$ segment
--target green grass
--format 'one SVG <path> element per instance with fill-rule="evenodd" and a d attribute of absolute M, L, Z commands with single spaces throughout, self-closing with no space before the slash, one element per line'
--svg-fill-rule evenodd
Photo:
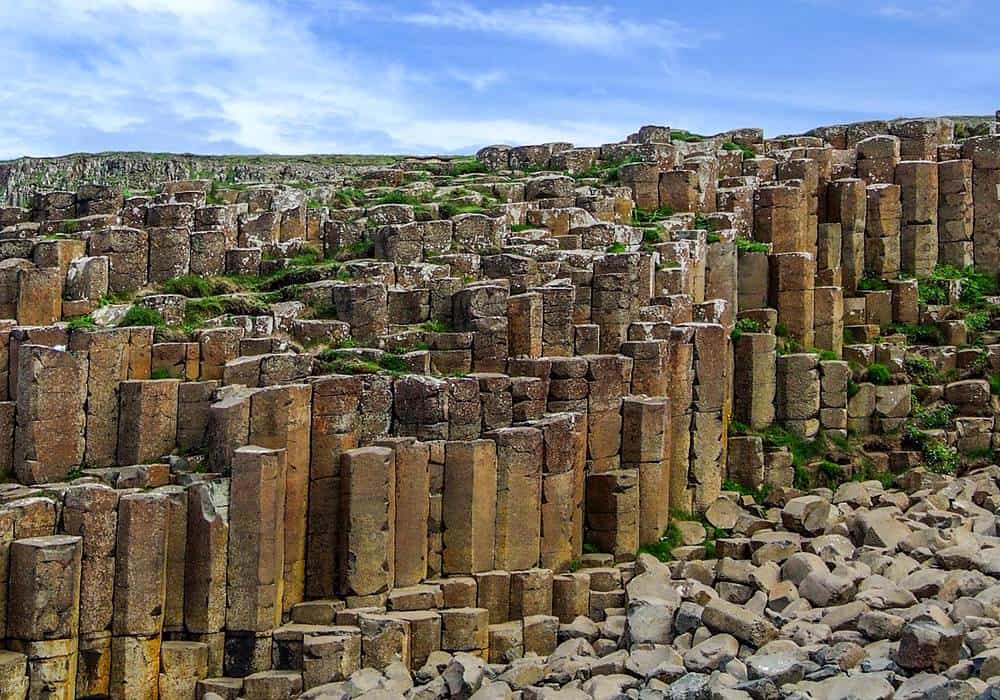
<path fill-rule="evenodd" d="M 781 338 L 786 338 L 788 335 L 788 330 L 786 325 L 782 322 L 778 322 L 775 327 L 775 336 Z"/>
<path fill-rule="evenodd" d="M 901 334 L 906 336 L 908 343 L 913 344 L 938 345 L 942 344 L 943 338 L 941 331 L 935 326 L 931 324 L 907 324 L 893 323 L 887 328 L 887 332 L 891 334 Z"/>
<path fill-rule="evenodd" d="M 740 338 L 745 333 L 758 333 L 763 331 L 763 326 L 759 321 L 749 318 L 738 319 L 731 333 L 731 338 L 734 342 Z"/>
<path fill-rule="evenodd" d="M 334 202 L 342 207 L 347 208 L 363 205 L 366 200 L 366 197 L 363 191 L 354 187 L 349 187 L 338 190 L 334 195 Z"/>
<path fill-rule="evenodd" d="M 224 296 L 206 297 L 189 300 L 185 309 L 184 326 L 193 329 L 203 324 L 210 319 L 225 315 L 246 316 L 256 316 L 269 314 L 270 309 L 267 303 L 258 296 Z"/>
<path fill-rule="evenodd" d="M 354 258 L 369 258 L 374 256 L 375 248 L 374 241 L 366 237 L 362 237 L 362 238 L 348 246 L 347 250 Z"/>
<path fill-rule="evenodd" d="M 645 545 L 639 548 L 638 552 L 649 554 L 662 562 L 669 562 L 673 560 L 672 553 L 673 549 L 681 545 L 681 534 L 675 523 L 671 522 L 668 526 L 662 538 L 655 543 L 649 545 Z"/>
<path fill-rule="evenodd" d="M 612 184 L 620 182 L 620 170 L 623 165 L 639 162 L 641 162 L 641 158 L 635 154 L 630 154 L 624 158 L 613 161 L 605 166 L 606 171 L 603 177 L 606 183 Z"/>
<path fill-rule="evenodd" d="M 449 324 L 441 320 L 436 319 L 432 319 L 422 323 L 422 330 L 433 333 L 449 333 L 453 330 Z"/>
<path fill-rule="evenodd" d="M 980 309 L 985 303 L 985 297 L 1000 294 L 1000 275 L 994 272 L 979 271 L 972 267 L 961 269 L 948 265 L 939 265 L 929 277 L 918 280 L 918 299 L 925 304 L 938 305 L 948 304 L 947 280 L 961 280 L 961 289 L 959 299 L 960 304 L 968 310 Z"/>
<path fill-rule="evenodd" d="M 169 369 L 163 367 L 154 368 L 151 372 L 151 379 L 158 380 L 162 380 L 169 379 L 173 378 L 171 374 Z"/>
<path fill-rule="evenodd" d="M 671 130 L 671 141 L 694 142 L 700 142 L 702 141 L 707 137 L 685 130 Z"/>
<path fill-rule="evenodd" d="M 327 372 L 338 374 L 376 374 L 382 372 L 398 375 L 407 373 L 409 369 L 405 361 L 401 356 L 388 352 L 384 353 L 377 361 L 364 358 L 354 354 L 335 349 L 327 349 L 317 355 L 317 359 Z"/>
<path fill-rule="evenodd" d="M 743 155 L 744 159 L 752 159 L 757 157 L 757 152 L 752 147 L 738 144 L 734 142 L 725 142 L 722 146 L 722 150 L 733 151 L 740 151 Z"/>
<path fill-rule="evenodd" d="M 879 363 L 873 363 L 867 368 L 866 379 L 870 382 L 877 385 L 887 385 L 891 378 L 891 374 L 890 370 L 886 365 Z"/>
<path fill-rule="evenodd" d="M 535 226 L 530 224 L 515 224 L 510 227 L 511 232 L 518 233 L 539 228 Z"/>
<path fill-rule="evenodd" d="M 890 289 L 888 282 L 880 277 L 874 276 L 867 276 L 859 280 L 857 287 L 858 291 L 885 291 Z"/>
<path fill-rule="evenodd" d="M 424 203 L 424 200 L 416 196 L 408 194 L 400 190 L 396 189 L 382 195 L 375 199 L 372 205 L 395 204 L 401 204 L 415 206 Z"/>
<path fill-rule="evenodd" d="M 930 471 L 940 474 L 952 474 L 956 473 L 960 464 L 960 459 L 956 450 L 942 441 L 924 432 L 912 422 L 906 422 L 903 431 L 903 443 L 921 450 L 924 460 L 924 464 Z"/>
<path fill-rule="evenodd" d="M 808 474 L 805 470 L 805 465 L 826 455 L 827 448 L 826 440 L 821 434 L 811 441 L 788 431 L 780 426 L 772 425 L 759 433 L 769 446 L 787 448 L 791 454 L 797 477 Z"/>
<path fill-rule="evenodd" d="M 911 418 L 916 425 L 922 429 L 940 429 L 948 427 L 951 423 L 954 417 L 957 408 L 951 404 L 941 404 L 935 407 L 925 407 L 915 404 L 911 413 Z"/>
<path fill-rule="evenodd" d="M 117 327 L 138 327 L 143 326 L 164 327 L 166 323 L 162 315 L 156 310 L 144 307 L 134 306 L 130 308 L 119 322 Z"/>
<path fill-rule="evenodd" d="M 649 224 L 673 216 L 674 212 L 672 208 L 668 206 L 663 206 L 653 210 L 647 210 L 637 207 L 633 207 L 631 215 L 633 225 Z"/>
<path fill-rule="evenodd" d="M 620 242 L 615 242 L 605 248 L 607 253 L 614 254 L 625 253 L 627 249 L 624 243 Z"/>
<path fill-rule="evenodd" d="M 822 460 L 818 466 L 819 472 L 825 476 L 829 484 L 835 484 L 840 482 L 843 476 L 843 471 L 840 465 L 837 464 L 828 460 Z"/>
<path fill-rule="evenodd" d="M 876 480 L 880 482 L 884 489 L 891 489 L 895 484 L 895 475 L 890 472 L 875 472 L 873 463 L 868 458 L 862 458 L 859 464 L 855 469 L 851 480 L 857 482 L 862 482 L 872 480 Z"/>
<path fill-rule="evenodd" d="M 469 159 L 457 159 L 451 162 L 447 172 L 449 176 L 454 177 L 476 173 L 484 173 L 488 172 L 487 166 L 474 158 Z"/>
<path fill-rule="evenodd" d="M 762 484 L 755 489 L 747 487 L 733 480 L 725 480 L 722 485 L 722 490 L 735 492 L 745 496 L 753 497 L 758 504 L 763 503 L 770 491 L 770 487 L 766 484 Z"/>
<path fill-rule="evenodd" d="M 661 231 L 657 228 L 653 227 L 654 228 L 647 228 L 643 229 L 643 244 L 649 246 L 655 245 L 663 242 L 663 236 Z"/>
<path fill-rule="evenodd" d="M 67 472 L 65 478 L 66 481 L 72 481 L 76 479 L 82 478 L 84 475 L 83 469 L 79 466 L 74 467 Z"/>
<path fill-rule="evenodd" d="M 477 205 L 467 204 L 461 204 L 453 202 L 444 202 L 439 205 L 439 213 L 441 218 L 450 219 L 461 214 L 474 213 L 483 214 L 486 210 L 482 207 Z"/>
<path fill-rule="evenodd" d="M 162 289 L 167 294 L 178 294 L 190 298 L 198 298 L 240 292 L 240 286 L 230 279 L 224 277 L 206 276 L 188 274 L 169 279 L 163 284 Z"/>
<path fill-rule="evenodd" d="M 736 246 L 738 251 L 742 252 L 765 253 L 770 253 L 770 247 L 768 244 L 744 237 L 738 236 L 736 239 Z"/>
<path fill-rule="evenodd" d="M 991 394 L 995 395 L 1000 396 L 1000 373 L 996 374 L 993 374 L 988 377 L 987 380 L 990 386 Z"/>
<path fill-rule="evenodd" d="M 97 327 L 91 315 L 87 315 L 74 317 L 68 320 L 68 330 L 94 329 Z"/>
<path fill-rule="evenodd" d="M 700 230 L 704 230 L 710 232 L 714 232 L 714 226 L 710 220 L 701 213 L 695 213 L 694 228 Z M 709 240 L 709 242 L 718 242 L 719 239 L 717 235 L 714 240 Z"/>

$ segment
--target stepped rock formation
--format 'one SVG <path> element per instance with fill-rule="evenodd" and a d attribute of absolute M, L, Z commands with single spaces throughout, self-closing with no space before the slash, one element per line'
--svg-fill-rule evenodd
<path fill-rule="evenodd" d="M 234 157 L 110 154 L 0 164 L 0 555 L 0 699 L 79 698 L 198 700 L 522 698 L 991 698 L 1000 684 L 1000 136 L 993 121 L 937 118 L 838 125 L 769 140 L 758 128 L 702 136 L 664 126 L 644 126 L 621 142 L 586 148 L 563 143 L 485 147 L 474 158 Z"/>

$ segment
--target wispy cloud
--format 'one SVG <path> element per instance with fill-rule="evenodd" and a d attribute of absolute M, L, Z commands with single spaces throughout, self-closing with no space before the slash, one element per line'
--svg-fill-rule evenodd
<path fill-rule="evenodd" d="M 425 10 L 415 11 L 400 17 L 403 22 L 425 27 L 491 33 L 607 54 L 616 54 L 638 48 L 652 47 L 667 50 L 689 48 L 699 45 L 706 36 L 697 34 L 678 22 L 663 19 L 633 20 L 622 17 L 621 11 L 602 6 L 547 3 L 514 7 L 493 7 L 483 10 L 469 2 L 449 0 L 435 0 Z"/>
<path fill-rule="evenodd" d="M 449 75 L 458 82 L 466 85 L 477 91 L 481 92 L 495 85 L 506 81 L 508 77 L 504 70 L 493 70 L 481 72 L 470 72 L 454 70 L 449 71 Z"/>
<path fill-rule="evenodd" d="M 0 60 L 22 68 L 0 77 L 0 95 L 13 109 L 0 110 L 0 157 L 58 154 L 70 150 L 127 149 L 303 153 L 312 152 L 454 152 L 500 139 L 518 143 L 576 137 L 594 143 L 624 136 L 630 125 L 608 122 L 551 121 L 542 126 L 529 119 L 466 111 L 462 116 L 450 112 L 448 102 L 424 96 L 429 84 L 459 82 L 482 94 L 507 79 L 505 71 L 470 68 L 425 75 L 401 63 L 363 55 L 315 31 L 317 16 L 281 2 L 270 4 L 249 0 L 41 0 L 0 5 Z M 359 0 L 322 4 L 326 21 L 334 22 L 339 13 L 365 17 L 373 10 Z M 556 18 L 565 10 L 545 5 L 541 16 Z"/>
<path fill-rule="evenodd" d="M 911 21 L 942 21 L 953 20 L 965 16 L 970 8 L 970 2 L 966 0 L 932 0 L 928 1 L 914 0 L 909 0 L 905 3 L 889 3 L 876 8 L 875 13 L 881 17 Z"/>

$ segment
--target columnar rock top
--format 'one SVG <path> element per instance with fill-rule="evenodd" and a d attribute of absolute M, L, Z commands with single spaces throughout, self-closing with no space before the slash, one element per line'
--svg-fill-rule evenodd
<path fill-rule="evenodd" d="M 25 163 L 1 171 L 10 205 L 0 213 L 0 698 L 483 698 L 537 697 L 841 698 L 986 697 L 1000 682 L 1000 548 L 997 529 L 1000 483 L 1000 135 L 971 122 L 937 118 L 847 124 L 774 139 L 753 128 L 706 136 L 667 126 L 645 125 L 620 142 L 586 147 L 563 143 L 486 147 L 473 157 L 267 160 L 250 169 L 224 159 L 95 157 L 60 181 L 88 180 L 65 190 L 28 182 Z M 144 192 L 128 191 L 110 173 L 146 178 L 166 175 Z"/>

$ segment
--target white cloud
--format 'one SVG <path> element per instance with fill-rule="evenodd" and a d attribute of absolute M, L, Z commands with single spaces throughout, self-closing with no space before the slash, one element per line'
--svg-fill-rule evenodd
<path fill-rule="evenodd" d="M 481 92 L 495 85 L 506 81 L 508 77 L 505 71 L 499 70 L 494 70 L 483 72 L 468 72 L 453 70 L 448 73 L 456 81 L 466 85 L 479 92 Z"/>
<path fill-rule="evenodd" d="M 677 22 L 659 19 L 636 21 L 620 18 L 621 12 L 612 8 L 581 5 L 546 3 L 510 8 L 481 9 L 468 2 L 457 0 L 433 0 L 427 9 L 406 14 L 398 18 L 403 22 L 426 27 L 493 33 L 606 54 L 617 54 L 639 47 L 651 47 L 663 50 L 672 50 L 697 46 L 705 36 L 696 34 Z"/>
<path fill-rule="evenodd" d="M 969 8 L 969 2 L 965 0 L 932 0 L 925 2 L 920 2 L 916 0 L 909 0 L 905 3 L 890 3 L 876 7 L 875 14 L 885 18 L 912 21 L 944 21 L 956 19 L 966 14 Z"/>
<path fill-rule="evenodd" d="M 0 158 L 91 150 L 130 149 L 216 152 L 255 151 L 278 153 L 343 152 L 454 152 L 493 142 L 527 143 L 556 140 L 593 144 L 619 139 L 635 128 L 628 110 L 598 111 L 590 99 L 526 93 L 533 111 L 515 103 L 475 106 L 488 97 L 461 99 L 456 82 L 483 96 L 516 78 L 505 69 L 463 65 L 428 73 L 366 53 L 364 47 L 339 44 L 337 27 L 356 20 L 396 24 L 408 31 L 434 26 L 452 32 L 484 32 L 605 56 L 640 48 L 672 61 L 673 51 L 699 41 L 681 25 L 667 20 L 633 21 L 606 7 L 547 3 L 507 9 L 481 9 L 460 0 L 437 0 L 398 12 L 361 0 L 65 0 L 0 1 L 0 62 L 18 68 L 0 76 Z M 421 58 L 407 58 L 423 71 Z M 553 112 L 540 123 L 535 114 Z"/>

